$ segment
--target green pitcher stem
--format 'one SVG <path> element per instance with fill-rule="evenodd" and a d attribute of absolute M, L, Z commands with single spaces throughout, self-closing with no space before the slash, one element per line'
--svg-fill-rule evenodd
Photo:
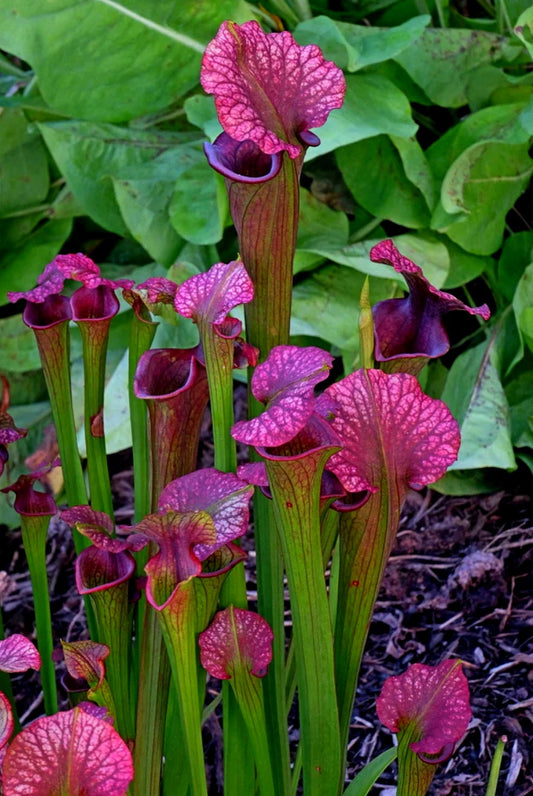
<path fill-rule="evenodd" d="M 257 784 L 259 793 L 263 796 L 282 796 L 275 788 L 266 727 L 265 710 L 262 689 L 262 681 L 243 668 L 239 668 L 234 674 L 230 681 L 248 733 L 248 737 L 251 742 L 257 771 Z"/>
<path fill-rule="evenodd" d="M 78 449 L 72 402 L 69 354 L 69 335 L 68 320 L 52 327 L 44 329 L 33 328 L 39 350 L 43 371 L 51 405 L 52 413 L 57 434 L 58 444 L 64 478 L 67 501 L 70 506 L 88 504 L 87 494 L 80 457 Z M 77 554 L 89 544 L 88 540 L 77 531 L 73 529 L 73 536 Z"/>
<path fill-rule="evenodd" d="M 148 436 L 147 410 L 145 401 L 136 397 L 133 386 L 135 373 L 140 356 L 151 347 L 157 326 L 148 319 L 140 319 L 134 311 L 131 324 L 128 367 L 130 421 L 132 438 L 134 483 L 135 487 L 134 521 L 139 522 L 151 511 L 150 479 L 150 454 Z M 146 561 L 144 560 L 141 571 Z"/>
<path fill-rule="evenodd" d="M 132 740 L 135 734 L 129 682 L 129 663 L 131 644 L 131 611 L 128 600 L 129 583 L 125 582 L 94 592 L 90 595 L 98 625 L 98 641 L 107 645 L 111 651 L 106 661 L 106 678 L 113 697 L 116 712 L 117 730 L 124 740 Z"/>
<path fill-rule="evenodd" d="M 163 752 L 167 703 L 171 671 L 160 623 L 155 610 L 148 605 L 145 612 L 142 638 L 139 685 L 136 722 L 136 738 L 134 750 L 134 761 L 135 777 L 133 785 L 133 796 L 160 796 L 162 760 Z"/>
<path fill-rule="evenodd" d="M 170 603 L 157 613 L 162 629 L 169 656 L 173 679 L 178 694 L 184 737 L 190 769 L 191 789 L 192 796 L 207 796 L 207 788 L 201 728 L 202 706 L 200 702 L 198 689 L 197 642 L 195 631 L 196 609 L 193 580 L 181 583 Z"/>
<path fill-rule="evenodd" d="M 21 527 L 23 544 L 28 563 L 33 594 L 38 649 L 41 657 L 41 677 L 46 715 L 51 715 L 57 712 L 58 708 L 55 668 L 52 658 L 53 645 L 51 616 L 45 554 L 46 540 L 50 516 L 27 516 L 21 514 Z"/>
<path fill-rule="evenodd" d="M 419 734 L 409 728 L 398 734 L 398 769 L 397 796 L 425 796 L 436 772 L 437 765 L 424 762 L 409 748 L 409 744 L 419 739 Z"/>
<path fill-rule="evenodd" d="M 113 516 L 113 508 L 107 459 L 103 423 L 103 412 L 105 377 L 105 368 L 109 325 L 110 320 L 93 320 L 78 322 L 83 346 L 84 382 L 84 418 L 87 461 L 92 509 L 106 512 L 109 516 Z"/>
<path fill-rule="evenodd" d="M 279 174 L 269 182 L 259 185 L 255 194 L 251 196 L 249 185 L 244 191 L 239 184 L 232 185 L 229 190 L 232 215 L 239 237 L 240 253 L 245 266 L 254 284 L 255 299 L 245 306 L 247 342 L 259 348 L 261 361 L 265 359 L 272 347 L 289 343 L 293 272 L 293 264 L 299 215 L 299 176 L 302 158 L 291 160 L 287 153 L 283 153 L 283 162 Z M 243 195 L 242 220 L 238 216 L 239 211 L 232 201 L 234 195 L 236 205 L 240 198 L 239 194 Z"/>
<path fill-rule="evenodd" d="M 257 489 L 254 495 L 254 515 L 256 554 L 256 572 L 258 587 L 258 612 L 269 624 L 274 634 L 272 661 L 263 682 L 263 689 L 268 733 L 272 760 L 278 761 L 274 773 L 278 794 L 290 793 L 290 759 L 287 726 L 286 697 L 285 632 L 284 571 L 281 547 L 272 502 Z"/>
<path fill-rule="evenodd" d="M 233 387 L 233 357 L 234 343 L 233 339 L 225 339 L 217 335 L 211 323 L 199 321 L 199 329 L 204 355 L 209 388 L 209 396 L 211 412 L 214 447 L 215 467 L 223 472 L 236 472 L 237 461 L 236 456 L 236 445 L 230 431 L 234 422 Z"/>
<path fill-rule="evenodd" d="M 337 612 L 335 630 L 335 652 L 337 689 L 342 743 L 346 747 L 358 676 L 375 603 L 400 519 L 401 499 L 395 486 L 384 477 L 380 488 L 360 509 L 341 515 L 339 537 L 339 579 Z"/>
<path fill-rule="evenodd" d="M 335 689 L 332 628 L 325 582 L 320 539 L 319 508 L 320 481 L 325 463 L 335 449 L 330 447 L 315 450 L 304 456 L 289 460 L 267 459 L 267 469 L 280 529 L 289 586 L 295 644 L 305 796 L 337 796 L 341 783 L 341 751 L 339 739 L 339 725 Z"/>

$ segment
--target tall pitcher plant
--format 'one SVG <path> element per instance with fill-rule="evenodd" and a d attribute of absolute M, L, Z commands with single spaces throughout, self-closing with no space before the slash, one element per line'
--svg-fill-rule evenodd
<path fill-rule="evenodd" d="M 63 645 L 68 672 L 85 688 L 85 699 L 71 710 L 52 713 L 19 732 L 7 680 L 0 701 L 0 753 L 4 756 L 3 793 L 164 796 L 205 796 L 209 791 L 201 729 L 213 710 L 222 710 L 226 795 L 325 796 L 365 796 L 384 769 L 398 757 L 398 796 L 424 796 L 438 764 L 448 757 L 466 730 L 471 716 L 467 681 L 458 659 L 411 665 L 404 675 L 387 680 L 377 702 L 379 717 L 399 741 L 345 784 L 346 749 L 360 666 L 374 606 L 408 491 L 434 483 L 456 459 L 460 445 L 459 427 L 445 404 L 424 394 L 416 377 L 427 361 L 450 348 L 441 316 L 458 310 L 488 318 L 488 307 L 471 308 L 429 284 L 420 269 L 386 240 L 371 251 L 372 260 L 388 263 L 407 280 L 408 296 L 382 302 L 364 313 L 361 348 L 364 367 L 333 382 L 331 353 L 314 346 L 303 348 L 290 344 L 292 269 L 298 221 L 299 178 L 306 149 L 320 142 L 313 132 L 344 99 L 343 73 L 312 44 L 301 48 L 287 32 L 265 34 L 256 22 L 224 23 L 205 53 L 200 81 L 213 96 L 224 132 L 205 149 L 209 162 L 225 179 L 240 249 L 232 263 L 220 263 L 178 286 L 167 278 L 134 283 L 104 280 L 97 265 L 84 255 L 60 255 L 46 267 L 34 290 L 10 298 L 27 300 L 24 320 L 36 333 L 55 418 L 70 507 L 61 514 L 74 531 L 78 553 L 76 583 L 87 602 L 91 639 Z M 130 367 L 137 510 L 133 527 L 115 525 L 105 451 L 103 385 L 108 328 L 118 307 L 118 289 L 133 308 Z M 84 343 L 88 497 L 74 430 L 70 389 L 69 322 L 79 323 Z M 192 350 L 152 349 L 154 305 L 163 301 L 198 324 L 201 344 Z M 211 408 L 215 467 L 195 469 L 202 420 L 208 400 Z M 232 400 L 233 368 L 249 371 L 249 416 L 235 421 Z M 244 566 L 253 538 L 256 550 L 259 614 L 248 603 Z M 21 433 L 4 410 L 0 460 Z M 299 742 L 294 756 L 289 753 L 288 715 L 294 703 L 299 711 Z M 49 641 L 40 648 L 48 694 L 55 694 Z M 14 486 L 26 536 L 32 532 L 31 507 Z M 287 577 L 291 614 L 290 632 L 285 629 L 283 579 Z M 249 446 L 251 460 L 237 469 L 236 442 Z M 246 341 L 239 321 L 227 314 L 240 304 L 245 306 Z M 38 519 L 40 546 L 54 506 Z M 46 581 L 45 559 L 31 558 L 41 583 Z M 65 279 L 84 285 L 69 299 L 63 292 Z M 0 668 L 36 666 L 36 653 L 16 664 L 1 663 Z M 255 489 L 253 536 L 249 524 L 249 503 Z"/>

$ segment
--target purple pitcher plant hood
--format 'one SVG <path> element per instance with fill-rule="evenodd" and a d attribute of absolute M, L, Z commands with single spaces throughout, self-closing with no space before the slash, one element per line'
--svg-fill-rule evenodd
<path fill-rule="evenodd" d="M 67 279 L 71 279 L 82 282 L 84 287 L 92 289 L 102 286 L 106 286 L 115 289 L 120 287 L 125 288 L 132 288 L 134 281 L 127 279 L 109 280 L 101 276 L 99 266 L 83 253 L 58 255 L 55 259 L 46 266 L 44 272 L 37 278 L 37 286 L 29 291 L 21 292 L 8 292 L 8 299 L 13 302 L 23 299 L 32 303 L 43 303 L 49 296 L 60 294 Z"/>
<path fill-rule="evenodd" d="M 148 563 L 146 570 L 148 576 L 147 595 L 149 601 L 158 611 L 169 603 L 180 584 L 202 574 L 204 562 L 229 546 L 232 556 L 220 555 L 217 561 L 233 563 L 234 547 L 231 543 L 246 532 L 249 516 L 249 502 L 254 489 L 231 473 L 222 473 L 210 467 L 178 478 L 168 484 L 162 492 L 159 500 L 158 513 L 149 515 L 130 529 L 134 533 L 128 538 L 143 545 L 152 540 L 158 545 L 159 551 Z M 219 574 L 220 570 L 204 574 Z"/>
<path fill-rule="evenodd" d="M 299 46 L 289 32 L 265 34 L 257 22 L 249 21 L 240 26 L 226 21 L 221 26 L 216 36 L 207 47 L 202 61 L 201 82 L 205 91 L 214 95 L 218 115 L 225 132 L 238 142 L 253 141 L 262 152 L 269 156 L 286 150 L 292 159 L 299 156 L 308 131 L 325 123 L 330 111 L 341 106 L 344 98 L 345 80 L 341 70 L 332 63 L 325 60 L 317 45 Z"/>
<path fill-rule="evenodd" d="M 239 421 L 233 426 L 232 434 L 237 441 L 256 446 L 275 447 L 287 443 L 304 428 L 312 416 L 315 404 L 314 386 L 328 377 L 333 360 L 331 354 L 316 347 L 278 346 L 272 349 L 264 363 L 257 366 L 252 377 L 251 388 L 253 396 L 266 406 L 265 411 L 259 416 L 248 421 Z"/>
<path fill-rule="evenodd" d="M 220 334 L 220 328 L 225 322 L 230 311 L 237 306 L 252 301 L 254 293 L 252 282 L 241 261 L 233 261 L 227 264 L 223 263 L 216 263 L 207 271 L 193 276 L 181 284 L 177 290 L 174 303 L 176 311 L 184 317 L 192 318 L 196 323 L 203 323 L 212 324 L 216 332 Z M 237 337 L 241 330 L 239 324 L 238 333 L 231 335 Z"/>
<path fill-rule="evenodd" d="M 392 240 L 385 240 L 372 248 L 370 254 L 371 261 L 390 265 L 406 279 L 410 293 L 404 298 L 387 299 L 376 304 L 373 309 L 376 361 L 386 363 L 389 370 L 403 370 L 416 375 L 430 358 L 440 357 L 450 349 L 450 343 L 442 318 L 449 312 L 460 310 L 487 320 L 490 316 L 490 311 L 486 303 L 473 309 L 455 297 L 432 286 L 424 276 L 421 268 L 399 252 Z"/>
<path fill-rule="evenodd" d="M 92 545 L 84 549 L 76 559 L 76 582 L 79 593 L 83 595 L 101 591 L 125 583 L 135 573 L 135 562 L 130 551 L 140 550 L 142 545 L 134 539 L 119 538 L 112 535 L 114 530 L 113 521 L 105 512 L 96 511 L 88 506 L 76 506 L 61 512 L 61 519 L 91 540 Z"/>
<path fill-rule="evenodd" d="M 425 762 L 440 763 L 452 754 L 455 744 L 465 733 L 472 715 L 470 704 L 468 684 L 459 660 L 448 659 L 436 666 L 413 664 L 402 674 L 387 679 L 377 700 L 376 707 L 380 721 L 394 733 L 399 733 L 409 728 L 413 729 L 416 739 L 408 745 Z"/>

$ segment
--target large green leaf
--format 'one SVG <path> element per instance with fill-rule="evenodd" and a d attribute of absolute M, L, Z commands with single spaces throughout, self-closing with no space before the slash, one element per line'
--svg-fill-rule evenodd
<path fill-rule="evenodd" d="M 525 9 L 518 19 L 514 28 L 514 32 L 523 43 L 532 57 L 533 57 L 533 6 L 529 6 L 529 8 Z"/>
<path fill-rule="evenodd" d="M 321 141 L 320 146 L 308 150 L 306 157 L 308 161 L 342 146 L 381 134 L 387 134 L 405 138 L 415 135 L 418 128 L 411 116 L 411 107 L 405 94 L 388 79 L 377 74 L 362 73 L 346 77 L 347 87 L 343 106 L 339 109 L 332 111 L 326 124 L 317 131 Z"/>
<path fill-rule="evenodd" d="M 512 302 L 518 284 L 526 267 L 533 264 L 533 231 L 523 231 L 510 236 L 504 243 L 496 272 L 498 289 L 507 302 Z"/>
<path fill-rule="evenodd" d="M 7 291 L 24 291 L 34 287 L 37 278 L 41 273 L 46 265 L 54 258 L 71 232 L 72 226 L 72 219 L 51 220 L 36 228 L 28 235 L 22 238 L 18 244 L 0 258 L 0 304 L 7 303 Z"/>
<path fill-rule="evenodd" d="M 293 293 L 293 307 L 291 330 L 293 334 L 319 337 L 336 346 L 342 351 L 357 350 L 359 337 L 358 324 L 360 295 L 364 280 L 364 275 L 344 267 L 329 265 L 318 269 L 295 286 Z M 371 279 L 369 284 L 372 303 L 392 296 L 396 285 L 392 280 Z"/>
<path fill-rule="evenodd" d="M 533 133 L 533 128 L 529 119 L 529 109 L 533 107 L 533 102 L 524 101 L 485 108 L 469 115 L 439 138 L 426 152 L 427 159 L 436 180 L 442 181 L 455 160 L 468 148 L 483 141 L 494 141 L 512 144 L 519 144 L 528 142 L 530 137 Z"/>
<path fill-rule="evenodd" d="M 218 218 L 216 198 L 206 193 L 211 185 L 217 185 L 215 176 L 208 166 L 200 142 L 179 145 L 168 148 L 152 160 L 120 170 L 120 176 L 113 179 L 116 200 L 125 223 L 131 233 L 157 261 L 167 266 L 172 264 L 183 245 L 183 237 L 179 236 L 180 224 L 174 222 L 174 216 L 179 215 L 173 205 L 175 193 L 184 182 L 188 182 L 186 175 L 197 166 L 201 166 L 205 184 L 196 192 L 202 194 L 205 201 L 205 216 Z M 181 216 L 181 228 L 187 232 L 187 222 L 190 218 L 186 205 Z M 190 195 L 191 208 L 197 207 L 198 196 Z"/>
<path fill-rule="evenodd" d="M 470 73 L 482 64 L 498 63 L 503 60 L 510 63 L 521 55 L 522 49 L 518 42 L 509 40 L 501 36 L 477 30 L 468 30 L 445 28 L 425 30 L 418 39 L 415 46 L 405 49 L 394 58 L 435 104 L 447 107 L 457 108 L 467 103 L 467 90 Z"/>
<path fill-rule="evenodd" d="M 34 124 L 29 124 L 21 109 L 7 108 L 0 111 L 0 216 L 30 206 L 36 206 L 45 199 L 49 188 L 49 177 L 46 150 Z"/>
<path fill-rule="evenodd" d="M 346 183 L 357 202 L 378 218 L 383 218 L 408 227 L 419 228 L 428 226 L 430 217 L 426 195 L 431 201 L 432 197 L 431 177 L 423 154 L 415 140 L 396 138 L 397 147 L 388 136 L 382 135 L 354 143 L 337 151 L 337 161 Z"/>
<path fill-rule="evenodd" d="M 461 471 L 492 467 L 511 470 L 516 467 L 510 433 L 509 406 L 498 373 L 499 369 L 496 354 L 494 335 L 486 342 L 461 354 L 455 361 L 450 370 L 441 399 L 447 404 L 459 423 L 461 431 L 461 444 L 458 459 L 449 469 Z"/>
<path fill-rule="evenodd" d="M 70 189 L 87 214 L 103 227 L 121 235 L 127 235 L 127 227 L 121 215 L 115 194 L 113 178 L 129 177 L 138 173 L 142 164 L 157 160 L 167 150 L 188 143 L 188 136 L 157 131 L 148 132 L 118 127 L 114 125 L 75 121 L 73 122 L 47 123 L 40 125 L 45 141 L 67 182 Z M 180 160 L 180 153 L 176 153 L 176 159 Z M 146 176 L 143 171 L 141 178 Z"/>
<path fill-rule="evenodd" d="M 205 245 L 217 243 L 221 239 L 229 211 L 227 196 L 223 178 L 211 169 L 204 155 L 200 161 L 185 172 L 177 182 L 169 208 L 170 219 L 174 227 L 183 238 L 192 243 Z"/>
<path fill-rule="evenodd" d="M 533 172 L 533 162 L 528 153 L 528 144 L 510 144 L 495 142 L 480 142 L 466 149 L 452 165 L 445 176 L 441 190 L 441 203 L 433 216 L 431 227 L 445 233 L 455 242 L 468 251 L 480 255 L 491 254 L 501 246 L 507 213 L 525 189 Z"/>
<path fill-rule="evenodd" d="M 517 325 L 521 338 L 527 345 L 530 350 L 533 351 L 533 264 L 527 267 L 518 283 L 513 301 L 513 307 Z"/>
<path fill-rule="evenodd" d="M 395 56 L 414 44 L 430 21 L 429 15 L 422 15 L 410 19 L 397 27 L 389 28 L 370 27 L 335 21 L 326 16 L 318 16 L 300 23 L 294 31 L 295 38 L 301 44 L 319 44 L 326 58 L 333 61 L 341 68 L 351 72 L 356 71 L 368 65 L 379 63 Z"/>
<path fill-rule="evenodd" d="M 243 0 L 220 0 L 214 4 L 207 0 L 121 0 L 0 0 L 0 47 L 24 59 L 36 72 L 43 97 L 52 108 L 70 116 L 99 121 L 123 121 L 161 110 L 198 83 L 202 50 L 216 32 L 222 21 L 229 18 L 241 23 L 251 15 Z"/>
<path fill-rule="evenodd" d="M 343 213 L 335 211 L 319 200 L 308 190 L 300 189 L 300 207 L 297 242 L 294 266 L 294 273 L 314 267 L 317 263 L 325 258 L 316 252 L 329 247 L 341 248 L 347 244 L 349 229 L 347 216 Z"/>

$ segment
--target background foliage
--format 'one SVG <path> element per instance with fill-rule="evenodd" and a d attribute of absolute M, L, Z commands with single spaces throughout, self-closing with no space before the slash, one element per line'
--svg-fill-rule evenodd
<path fill-rule="evenodd" d="M 7 475 L 11 482 L 28 454 L 41 442 L 43 429 L 51 420 L 32 332 L 20 321 L 21 306 L 7 304 L 7 290 L 29 290 L 47 262 L 61 251 L 85 251 L 112 274 L 143 279 L 165 273 L 178 282 L 218 261 L 233 259 L 238 251 L 221 178 L 209 168 L 201 146 L 220 132 L 211 96 L 206 98 L 198 84 L 202 50 L 226 17 L 239 22 L 256 17 L 270 30 L 283 23 L 301 44 L 315 43 L 347 73 L 346 101 L 320 132 L 321 146 L 308 152 L 302 178 L 301 221 L 295 267 L 293 330 L 296 342 L 319 343 L 341 357 L 347 371 L 358 365 L 357 303 L 365 274 L 370 274 L 371 302 L 402 293 L 404 283 L 387 266 L 369 263 L 368 253 L 373 243 L 390 236 L 403 253 L 419 264 L 433 283 L 477 305 L 487 300 L 494 314 L 488 323 L 460 314 L 451 317 L 452 350 L 442 363 L 432 365 L 420 376 L 426 392 L 447 402 L 461 424 L 463 441 L 458 462 L 436 488 L 456 494 L 490 490 L 522 462 L 533 471 L 533 247 L 530 143 L 533 132 L 533 8 L 524 0 L 400 0 L 316 0 L 272 0 L 259 6 L 239 0 L 158 0 L 0 0 L 0 335 L 0 370 L 11 382 L 12 412 L 17 424 L 31 429 Z M 125 350 L 130 310 L 126 304 L 113 326 L 109 352 L 106 421 L 110 451 L 128 447 Z M 162 318 L 154 346 L 195 344 L 196 328 L 173 313 Z M 73 329 L 73 357 L 78 360 L 81 346 Z"/>

